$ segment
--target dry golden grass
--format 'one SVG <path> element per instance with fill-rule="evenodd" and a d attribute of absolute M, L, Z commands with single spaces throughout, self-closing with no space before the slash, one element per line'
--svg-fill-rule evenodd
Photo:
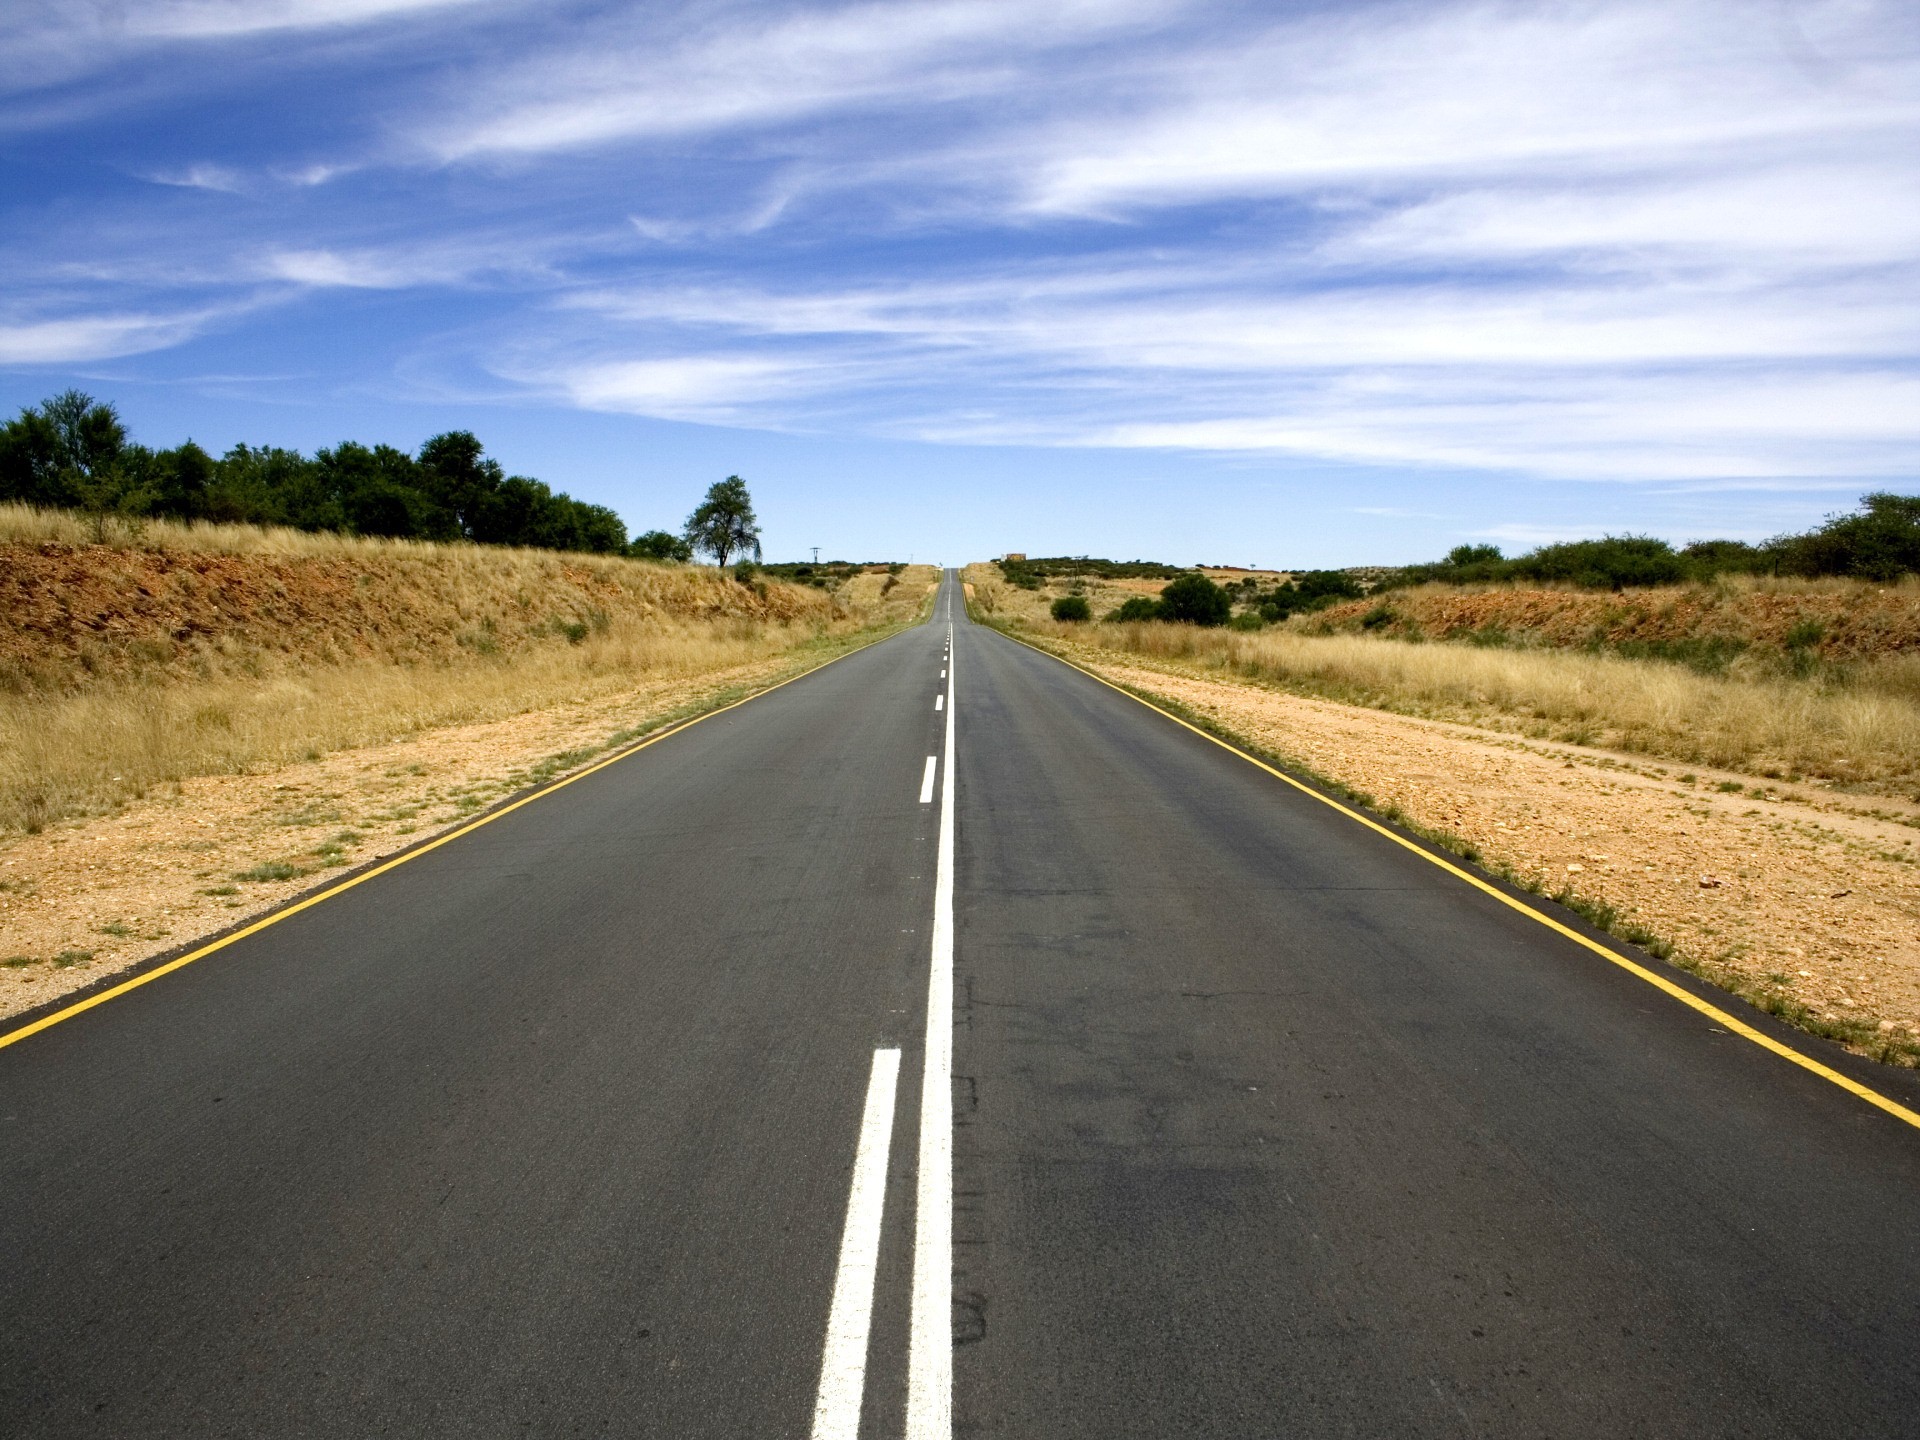
<path fill-rule="evenodd" d="M 455 548 L 417 541 L 354 537 L 280 527 L 178 521 L 45 509 L 6 501 L 0 504 L 0 544 L 106 545 L 115 548 L 165 550 L 211 554 L 310 557 L 421 555 L 442 553 Z M 503 552 L 537 554 L 547 552 Z"/>
<path fill-rule="evenodd" d="M 32 830 L 73 815 L 99 812 L 165 783 L 193 776 L 266 770 L 339 749 L 391 740 L 432 728 L 491 719 L 629 688 L 642 679 L 695 676 L 727 669 L 814 642 L 819 632 L 744 620 L 650 624 L 630 621 L 579 643 L 548 646 L 508 658 L 438 666 L 408 666 L 371 662 L 319 667 L 257 680 L 229 677 L 167 685 L 107 685 L 75 695 L 0 696 L 0 827 Z"/>
<path fill-rule="evenodd" d="M 1312 636 L 1280 628 L 1248 633 L 1161 624 L 1073 626 L 1029 619 L 1023 623 L 1050 640 L 1269 683 L 1354 703 L 1482 724 L 1496 723 L 1542 735 L 1760 775 L 1809 777 L 1872 788 L 1910 792 L 1920 780 L 1920 707 L 1905 695 L 1858 686 L 1840 689 L 1783 679 L 1746 680 L 1704 675 L 1672 664 L 1566 651 L 1488 649 L 1454 644 L 1416 644 L 1351 635 Z M 1915 672 L 1909 657 L 1884 662 L 1911 683 Z"/>
<path fill-rule="evenodd" d="M 704 677 L 786 654 L 821 657 L 910 620 L 924 602 L 923 584 L 885 586 L 885 576 L 862 576 L 837 595 L 775 582 L 746 587 L 720 571 L 604 557 L 342 538 L 235 526 L 96 526 L 85 518 L 0 506 L 0 831 L 36 830 L 61 819 L 102 812 L 186 777 L 263 771 L 337 750 L 614 694 L 647 682 Z"/>

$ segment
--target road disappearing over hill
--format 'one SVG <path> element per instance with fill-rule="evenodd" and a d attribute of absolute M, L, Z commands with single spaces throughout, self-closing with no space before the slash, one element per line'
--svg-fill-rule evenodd
<path fill-rule="evenodd" d="M 1402 845 L 1076 670 L 968 622 L 950 576 L 927 623 L 692 725 L 128 992 L 0 1045 L 0 1434 L 27 1436 L 631 1435 L 668 1437 L 1908 1436 L 1920 1422 L 1920 1128 L 1738 1034 Z M 1920 1084 L 1820 1048 L 1820 1063 L 1912 1110 Z M 1810 1055 L 1812 1043 L 1743 1008 L 1741 1021 Z"/>

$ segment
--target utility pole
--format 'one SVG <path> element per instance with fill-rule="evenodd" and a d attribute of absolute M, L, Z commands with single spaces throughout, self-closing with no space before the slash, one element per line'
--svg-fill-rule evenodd
<path fill-rule="evenodd" d="M 814 545 L 811 549 L 814 564 L 817 565 L 819 555 L 820 547 Z"/>

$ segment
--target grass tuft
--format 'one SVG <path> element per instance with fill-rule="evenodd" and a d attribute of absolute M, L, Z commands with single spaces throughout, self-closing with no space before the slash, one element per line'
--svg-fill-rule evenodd
<path fill-rule="evenodd" d="M 247 870 L 235 873 L 233 879 L 248 882 L 274 882 L 299 878 L 308 872 L 286 862 L 264 862 Z"/>

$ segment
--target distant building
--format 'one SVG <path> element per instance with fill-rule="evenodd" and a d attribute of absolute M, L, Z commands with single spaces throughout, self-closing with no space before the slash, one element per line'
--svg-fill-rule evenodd
<path fill-rule="evenodd" d="M 1009 552 L 1003 556 L 1004 560 L 1017 562 L 1021 562 L 1025 561 L 1027 557 L 1024 552 Z"/>

